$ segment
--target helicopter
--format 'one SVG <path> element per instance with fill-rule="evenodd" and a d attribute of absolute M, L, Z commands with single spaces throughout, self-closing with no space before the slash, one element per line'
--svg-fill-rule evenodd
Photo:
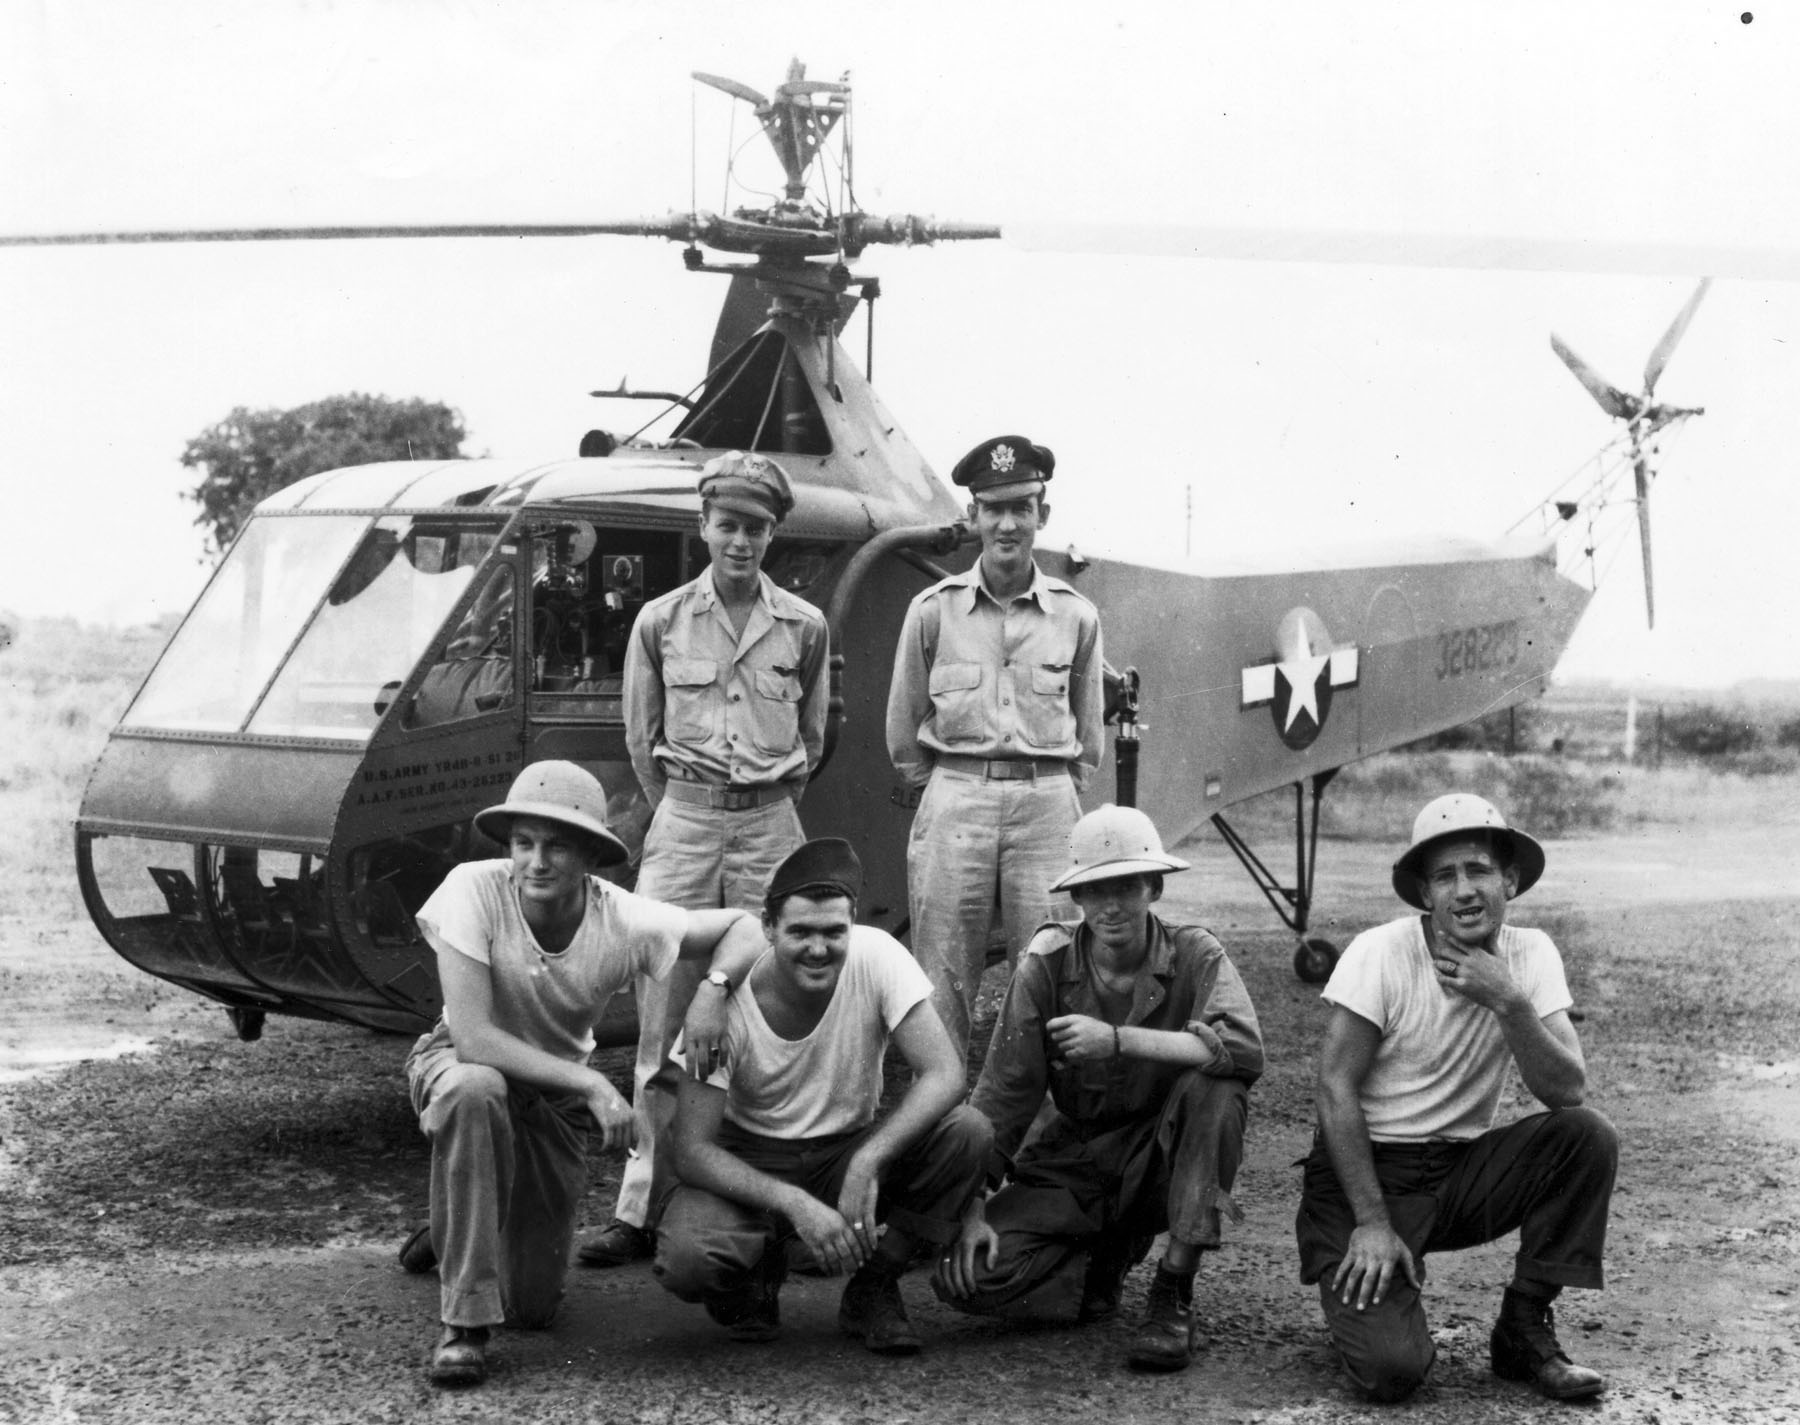
<path fill-rule="evenodd" d="M 695 477 L 708 458 L 733 449 L 776 455 L 790 475 L 797 505 L 771 545 L 764 572 L 826 611 L 833 652 L 827 749 L 802 805 L 809 832 L 850 838 L 869 872 L 860 917 L 902 936 L 906 929 L 905 849 L 913 799 L 888 761 L 882 724 L 892 651 L 910 597 L 976 556 L 962 507 L 884 405 L 854 357 L 840 341 L 853 314 L 880 296 L 880 279 L 851 270 L 869 247 L 997 238 L 998 226 L 868 214 L 855 204 L 849 82 L 810 80 L 797 62 L 770 95 L 713 74 L 694 79 L 750 107 L 786 181 L 767 205 L 593 224 L 217 230 L 58 234 L 0 241 L 74 243 L 543 235 L 640 236 L 680 243 L 686 270 L 728 279 L 704 374 L 689 391 L 596 391 L 615 401 L 651 400 L 673 420 L 666 434 L 590 429 L 564 459 L 381 463 L 316 474 L 261 502 L 133 698 L 95 766 L 75 821 L 76 872 L 95 926 L 126 961 L 224 1005 L 241 1038 L 256 1038 L 268 1013 L 341 1020 L 397 1033 L 427 1028 L 440 1009 L 434 959 L 411 917 L 453 864 L 497 852 L 471 825 L 528 762 L 556 756 L 590 767 L 609 791 L 608 820 L 635 851 L 650 813 L 624 750 L 623 649 L 638 609 L 703 568 Z M 1107 641 L 1110 748 L 1085 799 L 1141 805 L 1175 844 L 1210 823 L 1296 937 L 1295 972 L 1310 982 L 1326 978 L 1337 947 L 1310 932 L 1321 799 L 1343 765 L 1540 695 L 1588 602 L 1598 552 L 1634 514 L 1647 555 L 1651 441 L 1700 410 L 1656 404 L 1653 388 L 1705 290 L 1704 283 L 1654 352 L 1641 398 L 1613 388 L 1558 342 L 1557 353 L 1625 432 L 1573 491 L 1559 490 L 1534 512 L 1541 525 L 1491 541 L 1455 538 L 1352 548 L 1329 560 L 1179 570 L 1040 546 L 1039 563 L 1100 607 Z M 1230 822 L 1231 807 L 1283 787 L 1293 790 L 1294 873 L 1279 876 Z M 635 1037 L 629 999 L 621 999 L 596 1037 L 617 1045 Z"/>

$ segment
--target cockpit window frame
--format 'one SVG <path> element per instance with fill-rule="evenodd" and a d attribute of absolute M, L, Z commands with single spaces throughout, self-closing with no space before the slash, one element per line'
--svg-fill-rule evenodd
<path fill-rule="evenodd" d="M 369 746 L 394 717 L 399 698 L 368 729 L 353 737 L 331 737 L 308 733 L 251 731 L 251 727 L 271 691 L 294 656 L 377 521 L 396 519 L 485 527 L 494 533 L 494 548 L 474 570 L 469 585 L 445 619 L 457 619 L 495 560 L 517 558 L 516 538 L 523 511 L 517 508 L 420 506 L 399 505 L 374 508 L 366 506 L 259 510 L 253 513 L 166 644 L 128 704 L 115 735 L 152 739 L 217 741 L 267 745 L 297 745 L 339 749 Z M 133 721 L 133 715 L 172 651 L 179 646 L 196 614 L 203 609 L 241 542 L 262 522 L 354 518 L 364 522 L 315 598 L 233 729 L 168 726 Z M 408 686 L 422 677 L 423 657 L 407 673 Z M 439 625 L 426 649 L 442 640 L 444 624 Z"/>

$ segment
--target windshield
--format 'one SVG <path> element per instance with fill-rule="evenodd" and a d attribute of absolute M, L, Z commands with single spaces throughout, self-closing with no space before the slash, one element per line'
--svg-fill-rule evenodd
<path fill-rule="evenodd" d="M 448 521 L 430 516 L 322 515 L 254 518 L 159 663 L 124 721 L 126 726 L 365 740 L 391 700 L 391 690 L 407 677 L 499 538 L 501 522 Z"/>

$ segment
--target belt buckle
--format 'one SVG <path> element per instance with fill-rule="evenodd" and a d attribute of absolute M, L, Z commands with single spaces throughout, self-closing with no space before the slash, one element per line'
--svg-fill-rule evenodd
<path fill-rule="evenodd" d="M 732 788 L 728 787 L 719 790 L 720 806 L 722 810 L 735 811 L 754 808 L 756 804 L 756 788 Z"/>

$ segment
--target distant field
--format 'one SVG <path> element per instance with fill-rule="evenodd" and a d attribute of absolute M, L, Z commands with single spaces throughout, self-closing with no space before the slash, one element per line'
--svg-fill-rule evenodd
<path fill-rule="evenodd" d="M 25 621 L 12 645 L 0 650 L 0 861 L 9 871 L 0 887 L 0 936 L 15 916 L 55 913 L 86 919 L 72 871 L 71 825 L 90 771 L 110 730 L 164 643 L 165 634 L 147 628 L 130 630 L 96 629 L 61 620 Z"/>

